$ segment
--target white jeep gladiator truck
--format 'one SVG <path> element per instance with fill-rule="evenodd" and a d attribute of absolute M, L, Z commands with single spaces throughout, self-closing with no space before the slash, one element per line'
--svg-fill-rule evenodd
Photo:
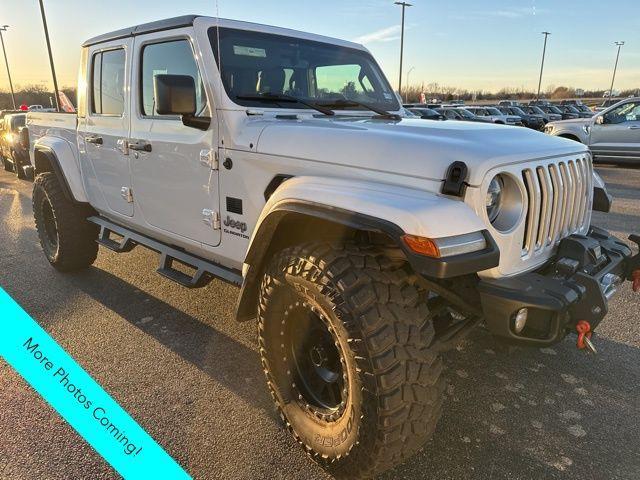
<path fill-rule="evenodd" d="M 519 345 L 548 346 L 577 331 L 579 346 L 592 348 L 591 333 L 606 315 L 609 299 L 626 279 L 640 283 L 640 262 L 627 245 L 590 224 L 595 190 L 602 190 L 595 208 L 606 209 L 609 199 L 601 182 L 595 183 L 590 151 L 578 142 L 505 126 L 460 122 L 429 122 L 401 117 L 401 104 L 372 55 L 362 45 L 281 28 L 199 16 L 184 16 L 116 31 L 89 40 L 82 45 L 77 115 L 33 112 L 28 115 L 30 157 L 36 174 L 32 201 L 36 226 L 46 258 L 60 272 L 87 268 L 95 261 L 99 245 L 121 253 L 142 245 L 159 253 L 158 273 L 189 288 L 202 287 L 216 277 L 240 286 L 237 320 L 257 320 L 259 349 L 270 392 L 287 428 L 306 451 L 335 475 L 351 478 L 371 477 L 396 465 L 421 448 L 434 432 L 441 409 L 443 386 L 440 352 L 453 346 L 480 321 L 499 339 Z"/>

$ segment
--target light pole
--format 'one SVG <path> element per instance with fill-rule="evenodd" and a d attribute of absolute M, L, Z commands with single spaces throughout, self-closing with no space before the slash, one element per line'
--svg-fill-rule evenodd
<path fill-rule="evenodd" d="M 410 84 L 409 81 L 410 75 L 413 70 L 415 70 L 415 67 L 411 67 L 407 72 L 406 76 L 407 78 L 406 84 L 408 89 Z M 408 103 L 408 92 L 406 92 L 405 95 L 405 102 Z"/>
<path fill-rule="evenodd" d="M 402 74 L 403 58 L 404 40 L 405 18 L 405 9 L 413 5 L 404 1 L 396 1 L 394 5 L 400 5 L 402 8 L 401 38 L 400 56 L 399 79 L 398 89 L 398 93 L 402 96 Z"/>
<path fill-rule="evenodd" d="M 45 36 L 48 52 L 54 87 L 54 93 L 56 109 L 57 112 L 60 112 L 59 102 L 58 87 L 51 47 L 50 43 L 48 30 L 43 2 L 43 0 L 39 0 L 40 7 L 44 30 Z"/>
<path fill-rule="evenodd" d="M 613 73 L 610 90 L 609 91 L 609 98 L 611 99 L 613 96 L 613 89 L 617 68 L 620 54 L 621 48 L 625 43 L 624 41 L 619 41 L 615 42 L 615 44 L 618 48 L 617 47 L 617 52 L 615 64 L 614 68 Z"/>
<path fill-rule="evenodd" d="M 539 82 L 537 93 L 536 100 L 539 100 L 540 96 L 541 84 L 544 66 L 545 57 L 546 51 L 547 40 L 548 36 L 552 33 L 545 31 L 544 32 L 540 32 L 545 36 L 544 41 L 543 51 L 542 58 L 541 67 L 540 71 Z"/>
<path fill-rule="evenodd" d="M 2 32 L 6 32 L 10 25 L 3 25 L 0 29 L 0 43 L 1 41 L 6 66 L 9 83 L 13 105 L 13 109 L 16 110 L 16 106 L 15 97 L 10 73 L 8 59 L 6 53 Z"/>

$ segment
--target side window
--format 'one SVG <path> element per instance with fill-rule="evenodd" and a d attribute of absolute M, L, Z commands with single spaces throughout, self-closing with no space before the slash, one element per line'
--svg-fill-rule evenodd
<path fill-rule="evenodd" d="M 196 87 L 196 115 L 202 115 L 208 105 L 202 79 L 197 66 L 190 43 L 186 39 L 168 42 L 146 45 L 142 51 L 141 88 L 141 107 L 143 116 L 157 116 L 158 114 L 155 108 L 154 87 L 154 76 L 160 74 L 188 75 L 194 79 Z"/>
<path fill-rule="evenodd" d="M 91 112 L 100 115 L 122 115 L 124 111 L 125 83 L 125 53 L 124 49 L 117 49 L 97 53 L 93 56 L 92 73 L 92 89 Z"/>
<path fill-rule="evenodd" d="M 615 124 L 633 121 L 640 121 L 640 104 L 633 102 L 629 102 L 618 107 L 606 114 L 607 123 Z"/>

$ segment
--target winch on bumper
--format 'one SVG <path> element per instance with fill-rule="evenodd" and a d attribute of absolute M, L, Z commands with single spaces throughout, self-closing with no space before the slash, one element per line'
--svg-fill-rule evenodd
<path fill-rule="evenodd" d="M 568 332 L 575 332 L 579 322 L 587 322 L 593 331 L 608 312 L 608 303 L 624 280 L 635 280 L 634 287 L 640 280 L 640 254 L 633 256 L 630 248 L 601 229 L 593 227 L 587 235 L 572 235 L 561 241 L 555 259 L 538 271 L 495 281 L 482 281 L 478 284 L 486 325 L 494 335 L 511 343 L 533 346 L 545 346 L 560 342 Z M 630 239 L 640 246 L 640 237 L 631 235 Z"/>

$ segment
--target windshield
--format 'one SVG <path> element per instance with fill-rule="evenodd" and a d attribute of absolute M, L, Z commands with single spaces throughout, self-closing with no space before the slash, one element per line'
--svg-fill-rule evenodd
<path fill-rule="evenodd" d="M 475 115 L 469 111 L 464 109 L 457 109 L 461 116 L 467 119 L 471 119 L 475 118 Z"/>
<path fill-rule="evenodd" d="M 502 115 L 504 114 L 497 109 L 498 108 L 490 107 L 489 107 L 485 110 L 491 115 Z"/>
<path fill-rule="evenodd" d="M 562 111 L 558 108 L 554 106 L 548 106 L 547 109 L 547 111 L 552 112 L 550 113 L 562 114 Z"/>
<path fill-rule="evenodd" d="M 545 113 L 542 109 L 536 106 L 530 106 L 529 108 L 528 106 L 528 111 L 536 114 L 544 115 Z"/>
<path fill-rule="evenodd" d="M 439 113 L 432 109 L 426 108 L 413 108 L 415 109 L 410 109 L 410 111 L 418 115 L 423 116 L 437 116 L 440 114 Z"/>
<path fill-rule="evenodd" d="M 521 108 L 517 107 L 511 107 L 510 112 L 515 115 L 526 115 L 526 114 Z"/>
<path fill-rule="evenodd" d="M 241 99 L 237 97 L 263 95 L 286 95 L 318 103 L 339 99 L 346 99 L 370 105 L 376 108 L 391 111 L 399 110 L 400 106 L 394 93 L 374 59 L 365 51 L 292 37 L 226 28 L 217 29 L 213 27 L 208 32 L 216 60 L 219 64 L 224 87 L 229 97 L 239 105 L 256 107 L 266 105 L 259 98 Z M 279 104 L 269 101 L 269 108 L 293 108 L 291 103 Z M 348 105 L 349 109 L 365 109 L 359 106 Z M 294 108 L 310 108 L 296 104 Z M 219 52 L 217 39 L 219 34 Z"/>

